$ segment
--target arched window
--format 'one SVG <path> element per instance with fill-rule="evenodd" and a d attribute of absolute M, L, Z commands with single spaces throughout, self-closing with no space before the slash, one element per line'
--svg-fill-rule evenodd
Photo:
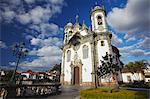
<path fill-rule="evenodd" d="M 88 49 L 89 51 L 88 46 L 84 45 L 82 51 L 83 49 L 83 59 L 89 58 L 88 57 Z"/>
<path fill-rule="evenodd" d="M 101 41 L 101 46 L 105 46 L 104 41 Z"/>
<path fill-rule="evenodd" d="M 97 16 L 98 25 L 102 25 L 102 17 L 101 16 Z"/>
<path fill-rule="evenodd" d="M 67 61 L 68 63 L 71 59 L 71 51 L 69 49 L 67 52 Z"/>

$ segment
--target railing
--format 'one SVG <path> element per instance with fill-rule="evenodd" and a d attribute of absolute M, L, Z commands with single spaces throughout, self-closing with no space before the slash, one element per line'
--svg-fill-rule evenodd
<path fill-rule="evenodd" d="M 5 98 L 3 99 L 7 98 L 22 97 L 38 96 L 54 94 L 57 94 L 61 92 L 61 84 L 59 83 L 39 83 L 35 84 L 14 84 L 16 85 L 8 84 L 1 84 L 0 87 L 0 93 L 1 97 L 4 97 L 1 99 Z"/>

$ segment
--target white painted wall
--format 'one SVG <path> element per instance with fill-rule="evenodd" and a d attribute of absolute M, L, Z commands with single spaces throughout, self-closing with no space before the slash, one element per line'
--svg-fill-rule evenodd
<path fill-rule="evenodd" d="M 101 40 L 99 40 L 97 44 L 97 48 L 98 58 L 98 66 L 102 65 L 101 64 L 101 61 L 99 61 L 104 59 L 101 57 L 106 55 L 106 53 L 107 51 L 109 55 L 110 52 L 109 49 L 108 42 L 109 41 L 105 40 L 102 41 L 104 41 L 104 46 L 101 46 L 101 42 L 102 40 Z M 101 79 L 101 82 L 109 82 L 109 78 L 104 78 L 106 79 Z"/>
<path fill-rule="evenodd" d="M 129 83 L 128 78 L 127 80 L 127 76 L 130 76 L 131 78 L 131 82 L 135 81 L 133 80 L 141 81 L 139 80 L 144 80 L 144 78 L 143 78 L 141 73 L 133 73 L 135 74 L 129 73 L 122 73 L 123 82 L 128 83 Z"/>
<path fill-rule="evenodd" d="M 30 74 L 28 73 L 23 73 L 20 75 L 24 75 L 28 78 L 30 78 Z"/>
<path fill-rule="evenodd" d="M 145 78 L 145 82 L 150 82 L 150 78 Z"/>
<path fill-rule="evenodd" d="M 65 55 L 64 69 L 64 81 L 68 81 L 71 82 L 71 67 L 70 66 L 72 59 L 73 61 L 74 51 L 72 48 L 70 48 L 66 50 Z M 70 50 L 71 52 L 71 61 L 67 62 L 67 51 Z"/>
<path fill-rule="evenodd" d="M 89 49 L 88 51 L 89 55 L 88 53 L 88 58 L 87 59 L 83 59 L 82 48 L 80 50 L 79 56 L 80 54 L 82 56 L 81 60 L 83 65 L 82 68 L 82 82 L 92 82 L 92 74 L 91 76 L 92 70 L 92 63 L 91 50 L 91 46 L 89 42 L 88 42 L 84 44 L 82 44 L 82 47 L 85 45 L 87 45 Z"/>
<path fill-rule="evenodd" d="M 82 36 L 86 36 L 88 34 L 87 31 L 88 30 L 84 30 L 80 31 L 80 33 Z"/>
<path fill-rule="evenodd" d="M 91 17 L 92 25 L 92 31 L 99 32 L 106 32 L 107 31 L 107 27 L 105 17 L 103 13 L 104 12 L 96 12 L 98 13 L 94 13 Z M 97 23 L 98 23 L 97 18 L 98 14 L 99 15 L 102 17 L 102 24 L 103 22 L 102 27 L 105 29 L 101 31 L 97 28 L 99 27 Z"/>
<path fill-rule="evenodd" d="M 97 44 L 97 48 L 98 58 L 98 62 L 100 63 L 97 63 L 101 65 L 101 61 L 99 60 L 103 60 L 102 56 L 105 56 L 107 51 L 109 55 L 110 53 L 108 43 L 108 41 L 106 40 L 99 40 Z M 101 41 L 104 41 L 105 46 L 101 46 Z"/>
<path fill-rule="evenodd" d="M 91 76 L 92 70 L 92 65 L 91 50 L 91 46 L 89 42 L 88 42 L 84 44 L 79 45 L 81 46 L 80 47 L 77 52 L 78 56 L 78 59 L 81 59 L 82 65 L 83 63 L 82 68 L 82 82 L 92 82 L 92 74 Z M 65 55 L 64 70 L 64 80 L 67 81 L 71 82 L 71 68 L 70 65 L 72 60 L 73 62 L 74 60 L 75 50 L 74 52 L 73 48 L 70 48 L 66 50 Z M 87 59 L 83 59 L 83 56 L 82 49 L 84 45 L 87 45 L 89 49 L 88 52 L 88 58 Z M 68 62 L 67 61 L 67 51 L 70 50 L 71 52 L 71 61 Z"/>

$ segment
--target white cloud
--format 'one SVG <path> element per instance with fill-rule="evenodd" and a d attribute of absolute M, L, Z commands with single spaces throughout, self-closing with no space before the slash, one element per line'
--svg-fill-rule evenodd
<path fill-rule="evenodd" d="M 48 0 L 50 3 L 55 4 L 63 4 L 64 0 Z"/>
<path fill-rule="evenodd" d="M 32 20 L 32 21 L 34 24 L 38 24 L 44 21 L 48 21 L 48 20 L 51 16 L 51 12 L 50 8 L 46 7 L 48 8 L 42 8 L 41 6 L 37 6 L 37 7 L 31 10 L 30 12 L 30 16 Z M 48 17 L 47 18 L 47 16 L 48 16 Z"/>
<path fill-rule="evenodd" d="M 9 62 L 9 65 L 15 66 L 17 64 L 14 62 Z"/>
<path fill-rule="evenodd" d="M 24 37 L 28 40 L 32 39 L 34 37 L 30 35 L 26 35 L 25 33 L 26 36 Z"/>
<path fill-rule="evenodd" d="M 54 37 L 50 37 L 46 39 L 32 38 L 30 42 L 31 42 L 31 45 L 46 46 L 56 46 L 60 47 L 62 44 L 62 40 L 60 38 Z"/>
<path fill-rule="evenodd" d="M 8 0 L 10 4 L 12 5 L 16 5 L 16 6 L 21 4 L 21 0 Z M 6 0 L 6 1 L 7 1 L 7 0 Z"/>
<path fill-rule="evenodd" d="M 123 54 L 123 57 L 127 57 L 125 58 L 133 56 L 136 57 L 141 57 L 150 55 L 148 51 L 147 53 L 146 51 L 139 48 L 138 47 L 140 46 L 136 45 L 131 45 L 133 46 L 126 46 L 122 48 L 119 48 L 119 50 L 122 56 Z"/>
<path fill-rule="evenodd" d="M 123 8 L 118 8 L 116 7 L 112 9 L 113 10 L 109 12 L 107 16 L 107 20 L 109 25 L 117 32 L 125 34 L 124 38 L 126 41 L 121 45 L 125 47 L 119 48 L 121 54 L 124 59 L 124 61 L 126 61 L 130 59 L 142 59 L 146 57 L 148 57 L 149 53 L 150 43 L 148 42 L 150 42 L 149 38 L 150 38 L 149 32 L 150 30 L 149 25 L 150 27 L 150 19 L 149 21 L 150 14 L 150 10 L 149 1 L 147 0 L 128 0 L 126 6 Z M 114 40 L 117 44 L 117 37 L 114 36 Z M 124 44 L 127 45 L 129 46 L 124 46 Z M 141 41 L 142 40 L 144 41 Z"/>
<path fill-rule="evenodd" d="M 5 43 L 2 41 L 0 41 L 0 48 L 6 48 L 7 47 Z"/>
<path fill-rule="evenodd" d="M 30 16 L 27 12 L 26 14 L 18 15 L 18 19 L 20 23 L 25 24 L 29 23 L 31 20 Z"/>
<path fill-rule="evenodd" d="M 62 40 L 61 39 L 56 37 L 58 34 L 62 33 L 62 28 L 60 28 L 57 24 L 51 23 L 49 23 L 49 20 L 54 16 L 57 14 L 61 13 L 62 9 L 62 8 L 65 4 L 64 0 L 18 0 L 3 0 L 3 2 L 0 7 L 0 12 L 5 13 L 7 12 L 9 14 L 6 14 L 8 17 L 4 19 L 4 13 L 1 17 L 0 15 L 0 20 L 3 20 L 4 22 L 9 20 L 13 22 L 16 21 L 26 26 L 26 31 L 25 38 L 29 40 L 30 40 L 30 46 L 31 44 L 33 48 L 29 51 L 30 60 L 27 60 L 21 63 L 20 64 L 21 67 L 25 69 L 26 68 L 36 68 L 41 67 L 46 68 L 54 65 L 60 63 L 61 57 L 61 49 L 59 48 L 62 44 Z M 13 61 L 9 64 L 13 65 Z M 16 1 L 16 5 L 15 3 Z"/>
<path fill-rule="evenodd" d="M 42 24 L 40 25 L 41 31 L 42 33 L 46 34 L 50 32 L 51 33 L 55 34 L 59 31 L 59 27 L 55 24 L 51 23 L 52 24 Z"/>
<path fill-rule="evenodd" d="M 49 19 L 53 16 L 58 13 L 61 13 L 62 8 L 64 5 L 65 4 L 64 0 L 10 0 L 12 1 L 8 0 L 4 0 L 6 1 L 2 0 L 4 1 L 2 2 L 0 7 L 0 11 L 2 14 L 0 17 L 1 20 L 4 19 L 3 21 L 5 22 L 9 21 L 13 21 L 14 19 L 18 21 L 22 24 L 26 24 L 30 23 L 35 24 L 39 24 L 44 22 L 48 22 Z M 25 2 L 27 3 L 24 3 Z"/>
<path fill-rule="evenodd" d="M 60 38 L 54 37 L 50 37 L 46 39 L 36 38 L 33 37 L 30 41 L 31 43 L 31 45 L 37 46 L 40 48 L 33 48 L 30 52 L 29 50 L 29 55 L 32 56 L 37 56 L 37 58 L 32 60 L 33 61 L 27 61 L 22 63 L 22 66 L 39 67 L 43 67 L 41 66 L 45 67 L 43 66 L 49 67 L 54 65 L 60 63 L 61 59 L 61 51 L 60 47 L 62 44 L 62 40 Z"/>
<path fill-rule="evenodd" d="M 135 37 L 131 37 L 127 39 L 128 42 L 133 41 L 137 40 L 136 39 Z M 126 37 L 125 36 L 125 38 L 126 38 Z"/>
<path fill-rule="evenodd" d="M 42 47 L 42 48 L 37 50 L 37 55 L 40 56 L 48 56 L 46 57 L 51 56 L 57 56 L 61 55 L 60 50 L 62 50 L 58 47 L 54 46 L 49 46 L 47 47 L 46 46 Z"/>
<path fill-rule="evenodd" d="M 15 12 L 8 9 L 4 12 L 1 12 L 2 18 L 3 18 L 8 21 L 5 22 L 11 22 L 13 18 L 14 20 L 15 16 Z"/>
<path fill-rule="evenodd" d="M 61 61 L 61 52 L 60 45 L 61 47 L 63 40 L 62 42 L 61 38 L 54 37 L 42 38 L 36 37 L 38 38 L 32 37 L 30 41 L 31 45 L 34 45 L 35 47 L 39 47 L 35 49 L 34 47 L 29 53 L 30 56 L 35 56 L 38 58 L 31 60 L 33 61 L 27 61 L 23 63 L 22 62 L 22 66 L 38 67 L 46 66 L 47 67 L 54 66 L 52 65 L 59 64 Z"/>
<path fill-rule="evenodd" d="M 44 40 L 43 43 L 45 46 L 49 46 L 54 45 L 59 47 L 62 46 L 63 42 L 62 40 L 56 37 L 51 38 L 53 37 L 49 37 L 49 38 Z"/>
<path fill-rule="evenodd" d="M 136 57 L 141 56 L 143 56 L 147 54 L 143 51 L 145 50 L 138 49 L 134 49 L 136 50 L 132 50 L 128 53 Z"/>
<path fill-rule="evenodd" d="M 44 66 L 48 67 L 49 65 L 49 67 L 54 65 L 60 63 L 61 57 L 61 49 L 59 47 L 55 46 L 45 46 L 40 49 L 35 50 L 37 49 L 35 49 L 30 52 L 30 55 L 37 55 L 38 57 L 39 58 L 35 59 L 32 61 L 31 62 L 27 61 L 23 63 L 22 62 L 22 66 L 26 66 L 37 67 L 44 67 Z"/>
<path fill-rule="evenodd" d="M 37 38 L 32 38 L 31 43 L 31 45 L 39 45 L 41 43 L 41 39 Z"/>
<path fill-rule="evenodd" d="M 150 9 L 149 2 L 148 0 L 128 0 L 127 5 L 126 4 L 125 8 L 116 8 L 118 7 L 113 8 L 111 12 L 108 13 L 107 20 L 110 26 L 112 26 L 116 31 L 125 33 L 125 39 L 129 39 L 132 40 L 130 39 L 134 37 L 137 38 L 141 38 L 148 37 L 150 36 L 149 33 L 150 29 L 149 28 L 150 22 L 149 18 L 150 14 L 150 10 L 148 9 Z"/>
<path fill-rule="evenodd" d="M 35 2 L 35 0 L 24 0 L 26 3 L 31 4 Z"/>
<path fill-rule="evenodd" d="M 51 36 L 55 36 L 61 33 L 62 33 L 62 29 L 57 25 L 53 23 L 42 23 L 37 25 L 33 24 L 29 26 L 31 30 L 37 31 L 38 32 L 42 34 L 38 35 L 39 38 L 44 38 L 46 36 L 47 37 Z"/>
<path fill-rule="evenodd" d="M 146 37 L 142 42 L 138 43 L 140 47 L 144 48 L 145 49 L 150 49 L 150 38 Z"/>
<path fill-rule="evenodd" d="M 37 6 L 31 10 L 27 13 L 19 15 L 17 16 L 19 17 L 18 20 L 20 22 L 23 24 L 31 23 L 32 22 L 34 24 L 40 24 L 42 22 L 47 22 L 52 15 L 51 12 L 50 8 L 44 8 L 40 6 Z"/>
<path fill-rule="evenodd" d="M 112 39 L 112 44 L 116 45 L 115 46 L 119 45 L 123 43 L 122 39 L 117 36 L 116 34 L 112 33 L 113 34 Z"/>

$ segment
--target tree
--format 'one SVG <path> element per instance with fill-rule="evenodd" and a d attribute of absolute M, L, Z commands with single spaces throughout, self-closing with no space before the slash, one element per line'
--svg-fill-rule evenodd
<path fill-rule="evenodd" d="M 13 70 L 7 70 L 6 69 L 5 74 L 2 80 L 3 81 L 10 81 L 11 76 L 12 78 Z"/>
<path fill-rule="evenodd" d="M 30 68 L 29 70 L 26 71 L 32 73 L 33 72 Z"/>
<path fill-rule="evenodd" d="M 125 64 L 125 68 L 127 68 L 130 72 L 134 73 L 138 72 L 143 71 L 143 68 L 148 68 L 148 67 L 150 64 L 145 60 L 139 60 L 141 61 L 129 62 L 126 66 Z"/>
<path fill-rule="evenodd" d="M 106 51 L 106 54 L 103 58 L 103 62 L 101 59 L 101 64 L 99 68 L 98 66 L 97 73 L 97 74 L 99 78 L 103 77 L 107 77 L 109 74 L 109 81 L 110 83 L 110 79 L 112 75 L 116 81 L 116 87 L 120 87 L 119 86 L 117 78 L 117 71 L 121 71 L 123 63 L 122 65 L 122 62 L 120 62 L 120 64 L 116 62 L 113 61 L 113 57 L 114 58 L 110 53 L 109 55 Z"/>
<path fill-rule="evenodd" d="M 54 71 L 55 70 L 61 72 L 61 64 L 55 64 L 50 70 L 50 71 Z"/>

